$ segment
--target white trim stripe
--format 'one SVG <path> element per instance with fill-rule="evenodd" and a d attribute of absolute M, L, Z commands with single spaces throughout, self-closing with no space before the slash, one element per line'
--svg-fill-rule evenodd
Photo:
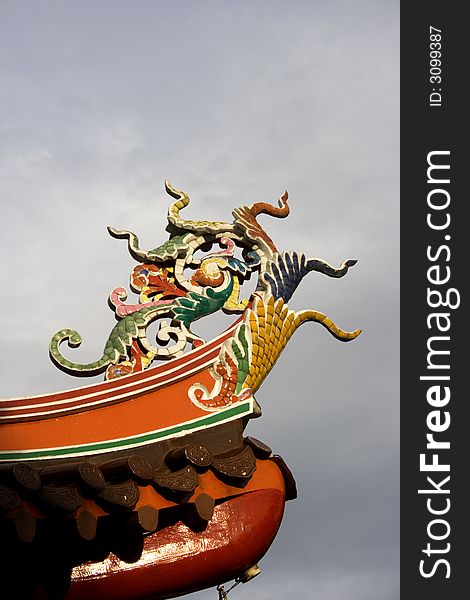
<path fill-rule="evenodd" d="M 149 431 L 141 434 L 91 443 L 49 448 L 39 448 L 23 450 L 5 450 L 0 453 L 0 462 L 19 460 L 43 460 L 49 458 L 63 458 L 92 455 L 140 447 L 168 439 L 182 436 L 233 421 L 253 412 L 253 398 L 222 409 L 217 413 L 213 413 L 172 426 Z M 223 417 L 227 412 L 227 418 Z"/>

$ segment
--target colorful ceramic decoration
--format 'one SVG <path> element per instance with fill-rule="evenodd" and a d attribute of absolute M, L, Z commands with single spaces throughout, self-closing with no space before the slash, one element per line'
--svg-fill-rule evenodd
<path fill-rule="evenodd" d="M 172 597 L 235 579 L 246 582 L 273 540 L 281 521 L 285 500 L 295 497 L 295 482 L 285 463 L 260 441 L 242 434 L 249 419 L 262 413 L 254 397 L 295 330 L 306 321 L 317 321 L 340 341 L 351 341 L 361 333 L 344 331 L 318 310 L 291 311 L 287 304 L 303 277 L 313 270 L 339 279 L 357 262 L 349 259 L 336 269 L 321 259 L 310 259 L 298 251 L 280 252 L 256 219 L 261 213 L 282 219 L 289 214 L 287 191 L 276 206 L 261 202 L 234 209 L 232 222 L 185 220 L 180 213 L 189 203 L 189 197 L 166 182 L 166 191 L 175 199 L 168 212 L 169 240 L 150 250 L 141 249 L 137 236 L 130 231 L 108 228 L 113 237 L 127 240 L 130 253 L 138 262 L 130 276 L 130 288 L 139 297 L 129 302 L 127 289 L 113 288 L 108 299 L 117 320 L 98 359 L 84 364 L 73 361 L 73 350 L 62 351 L 64 341 L 72 348 L 82 344 L 79 332 L 61 328 L 50 341 L 50 357 L 60 369 L 79 377 L 104 373 L 105 382 L 48 395 L 0 401 L 0 498 L 1 524 L 14 548 L 4 575 L 13 579 L 18 565 L 27 565 L 32 574 L 27 582 L 15 579 L 19 597 L 116 600 L 160 599 Z M 192 330 L 194 322 L 220 310 L 237 316 L 230 327 L 212 340 L 204 340 Z M 256 277 L 256 289 L 247 299 L 241 294 L 242 283 Z M 148 338 L 149 325 L 156 324 L 155 340 Z"/>

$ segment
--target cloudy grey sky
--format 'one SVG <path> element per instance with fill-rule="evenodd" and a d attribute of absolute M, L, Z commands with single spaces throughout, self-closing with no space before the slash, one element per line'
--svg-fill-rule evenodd
<path fill-rule="evenodd" d="M 85 342 L 73 355 L 87 361 L 97 358 L 115 320 L 105 301 L 111 288 L 127 284 L 132 262 L 122 241 L 112 240 L 105 231 L 108 224 L 138 232 L 145 248 L 162 243 L 169 200 L 162 185 L 166 178 L 193 198 L 185 216 L 228 220 L 235 205 L 276 199 L 287 188 L 292 212 L 287 220 L 264 219 L 263 223 L 280 249 L 298 249 L 338 265 L 346 257 L 360 260 L 344 279 L 334 280 L 313 273 L 304 281 L 292 301 L 292 308 L 313 308 L 325 312 L 345 329 L 364 328 L 362 336 L 350 344 L 339 343 L 317 324 L 306 324 L 298 331 L 257 396 L 265 414 L 249 425 L 248 433 L 265 441 L 286 460 L 298 481 L 299 499 L 288 503 L 281 531 L 262 563 L 263 575 L 233 591 L 233 599 L 394 600 L 398 597 L 398 290 L 399 9 L 397 0 L 319 1 L 137 0 L 30 1 L 0 0 L 0 100 L 1 312 L 1 397 L 38 393 L 81 385 L 49 364 L 47 345 L 53 333 L 64 326 L 80 330 Z M 191 596 L 196 600 L 217 599 L 214 588 Z"/>

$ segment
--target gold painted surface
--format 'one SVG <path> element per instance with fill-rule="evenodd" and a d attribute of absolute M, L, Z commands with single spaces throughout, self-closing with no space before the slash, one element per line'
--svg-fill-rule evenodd
<path fill-rule="evenodd" d="M 242 387 L 251 388 L 253 393 L 257 391 L 279 357 L 294 332 L 304 323 L 308 321 L 314 321 L 320 323 L 333 335 L 341 341 L 349 341 L 355 338 L 362 332 L 358 329 L 352 332 L 348 332 L 341 329 L 328 317 L 319 311 L 309 310 L 297 312 L 290 310 L 281 297 L 275 301 L 272 295 L 267 299 L 257 296 L 246 320 L 251 329 L 252 351 L 252 359 L 249 374 Z"/>

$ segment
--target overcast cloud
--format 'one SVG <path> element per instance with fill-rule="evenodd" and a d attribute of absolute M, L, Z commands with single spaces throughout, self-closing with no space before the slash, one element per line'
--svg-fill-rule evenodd
<path fill-rule="evenodd" d="M 138 232 L 143 247 L 154 247 L 166 239 L 164 230 L 169 202 L 162 183 L 167 179 L 192 197 L 184 216 L 229 220 L 233 207 L 258 201 L 273 201 L 288 189 L 292 214 L 284 221 L 264 217 L 263 223 L 280 250 L 296 249 L 336 264 L 349 257 L 360 260 L 344 279 L 333 280 L 314 273 L 304 280 L 291 303 L 293 308 L 314 308 L 326 313 L 342 328 L 365 330 L 352 344 L 340 344 L 321 327 L 309 323 L 297 332 L 257 396 L 264 416 L 249 424 L 248 433 L 267 442 L 290 466 L 298 482 L 299 498 L 287 504 L 283 526 L 262 564 L 262 576 L 229 594 L 235 599 L 394 600 L 398 597 L 398 375 L 398 241 L 399 56 L 398 5 L 397 0 L 191 1 L 98 0 L 82 1 L 0 1 L 0 114 L 1 298 L 0 397 L 34 394 L 83 384 L 58 371 L 49 361 L 47 346 L 52 333 L 65 326 L 79 330 L 85 341 L 73 356 L 86 361 L 97 358 L 115 321 L 106 301 L 111 288 L 127 285 L 133 263 L 123 242 L 108 237 L 106 225 Z M 194 594 L 191 599 L 217 599 L 214 589 Z"/>

